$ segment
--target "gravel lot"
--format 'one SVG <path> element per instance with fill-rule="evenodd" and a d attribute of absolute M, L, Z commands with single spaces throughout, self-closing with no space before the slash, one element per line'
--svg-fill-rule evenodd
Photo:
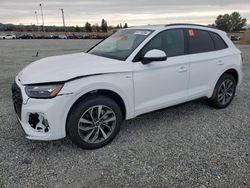
<path fill-rule="evenodd" d="M 238 89 L 236 97 L 231 106 L 223 110 L 216 110 L 206 106 L 204 100 L 200 100 L 144 115 L 124 123 L 121 131 L 117 138 L 109 145 L 100 149 L 91 151 L 79 149 L 67 139 L 50 142 L 29 141 L 25 138 L 22 130 L 17 121 L 12 105 L 10 88 L 15 76 L 20 70 L 31 62 L 43 57 L 74 52 L 84 51 L 97 42 L 96 40 L 21 40 L 19 41 L 0 41 L 0 173 L 0 187 L 89 187 L 214 187 L 250 187 L 250 61 L 250 46 L 239 46 L 243 53 L 244 59 L 244 82 Z M 39 48 L 39 57 L 32 57 Z"/>

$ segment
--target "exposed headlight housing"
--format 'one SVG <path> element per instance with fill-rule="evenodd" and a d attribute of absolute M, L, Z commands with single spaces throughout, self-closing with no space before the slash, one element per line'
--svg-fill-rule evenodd
<path fill-rule="evenodd" d="M 49 85 L 29 85 L 25 87 L 25 91 L 27 95 L 31 98 L 38 98 L 42 99 L 47 98 L 52 98 L 54 97 L 59 93 L 63 86 L 63 84 L 53 84 Z"/>

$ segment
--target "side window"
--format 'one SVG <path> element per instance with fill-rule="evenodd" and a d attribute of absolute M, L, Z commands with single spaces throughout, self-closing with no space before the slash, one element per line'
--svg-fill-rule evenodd
<path fill-rule="evenodd" d="M 211 36 L 214 42 L 215 48 L 216 50 L 220 50 L 228 48 L 228 47 L 224 41 L 218 34 L 211 32 L 210 31 L 210 36 Z"/>
<path fill-rule="evenodd" d="M 183 55 L 185 54 L 185 40 L 184 31 L 181 29 L 177 29 L 173 30 L 167 30 L 162 32 L 157 35 L 147 43 L 135 59 L 138 60 L 142 57 L 149 51 L 154 49 L 158 49 L 163 51 L 168 55 L 166 56 L 171 57 Z"/>
<path fill-rule="evenodd" d="M 191 54 L 207 52 L 214 51 L 215 49 L 213 41 L 208 32 L 206 31 L 194 29 L 189 29 L 187 30 L 189 41 L 189 53 Z"/>

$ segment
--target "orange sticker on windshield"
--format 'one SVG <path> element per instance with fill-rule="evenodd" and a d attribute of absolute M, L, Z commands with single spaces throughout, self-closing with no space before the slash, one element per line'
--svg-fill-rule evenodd
<path fill-rule="evenodd" d="M 116 37 L 116 41 L 119 41 L 124 39 L 125 38 L 121 35 L 120 35 Z"/>
<path fill-rule="evenodd" d="M 195 34 L 193 29 L 188 29 L 188 35 L 191 37 L 195 37 Z"/>

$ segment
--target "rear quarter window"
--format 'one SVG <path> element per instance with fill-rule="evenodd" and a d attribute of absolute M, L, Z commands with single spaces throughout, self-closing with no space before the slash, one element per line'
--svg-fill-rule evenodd
<path fill-rule="evenodd" d="M 216 50 L 215 49 L 214 43 L 208 31 L 193 29 L 189 29 L 187 30 L 189 41 L 189 52 L 190 54 L 201 53 L 208 52 Z"/>
<path fill-rule="evenodd" d="M 215 47 L 216 50 L 220 50 L 228 48 L 227 44 L 225 42 L 218 34 L 211 32 L 210 33 L 211 38 L 212 37 Z"/>

